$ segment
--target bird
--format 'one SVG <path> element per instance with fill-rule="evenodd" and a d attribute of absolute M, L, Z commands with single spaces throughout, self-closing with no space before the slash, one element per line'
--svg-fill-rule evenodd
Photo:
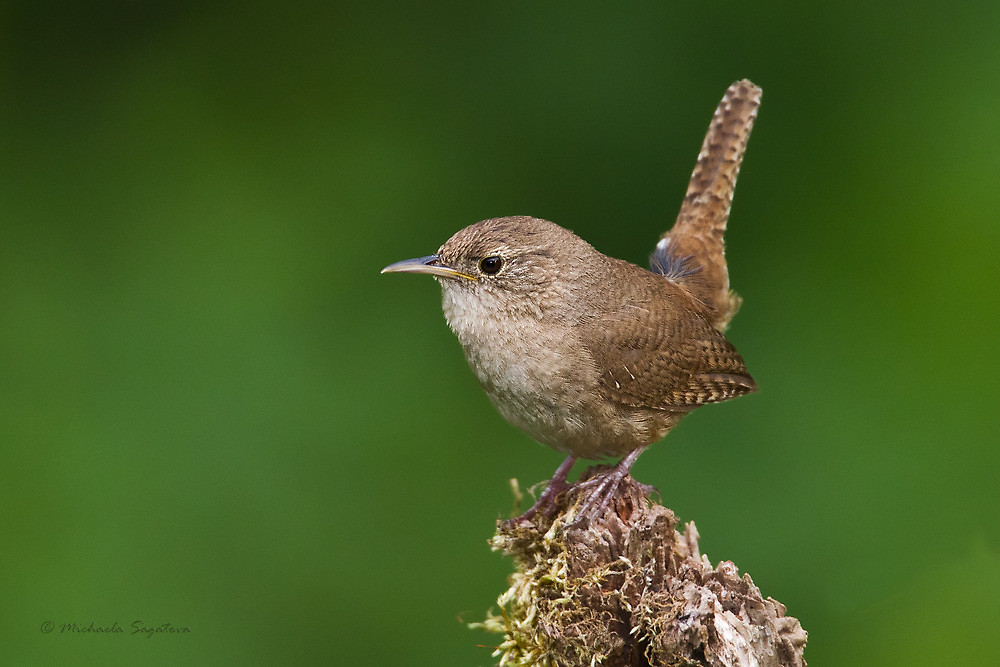
<path fill-rule="evenodd" d="M 601 514 L 641 453 L 668 433 L 688 412 L 703 405 L 726 401 L 758 390 L 744 360 L 724 333 L 742 301 L 730 288 L 723 241 L 737 176 L 760 102 L 761 89 L 745 79 L 730 86 L 717 108 L 704 141 L 675 225 L 657 241 L 647 269 L 603 254 L 573 232 L 550 221 L 528 216 L 509 216 L 486 219 L 459 230 L 433 254 L 388 265 L 381 272 L 429 274 L 441 284 L 443 312 L 481 386 L 501 416 L 536 440 L 567 455 L 534 505 L 514 521 L 529 521 L 537 512 L 552 513 L 556 496 L 569 488 L 567 477 L 576 460 L 619 459 L 615 465 L 586 481 L 588 495 L 575 514 L 579 521 Z"/>

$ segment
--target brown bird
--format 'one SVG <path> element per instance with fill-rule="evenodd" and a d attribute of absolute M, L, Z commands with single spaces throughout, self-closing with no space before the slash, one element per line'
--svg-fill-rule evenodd
<path fill-rule="evenodd" d="M 601 512 L 644 448 L 662 438 L 686 414 L 700 405 L 724 401 L 757 390 L 742 358 L 722 333 L 739 306 L 740 298 L 730 290 L 723 238 L 739 168 L 760 102 L 761 90 L 745 79 L 730 86 L 722 100 L 709 128 L 676 223 L 658 242 L 647 269 L 604 255 L 570 231 L 548 221 L 521 216 L 483 220 L 456 233 L 433 255 L 394 263 L 386 271 L 435 275 L 442 287 L 444 313 L 482 387 L 502 416 L 535 439 L 568 455 L 537 502 L 520 520 L 549 509 L 556 495 L 567 488 L 566 476 L 577 458 L 623 457 L 614 467 L 584 483 L 594 488 L 576 514 L 579 519 Z"/>

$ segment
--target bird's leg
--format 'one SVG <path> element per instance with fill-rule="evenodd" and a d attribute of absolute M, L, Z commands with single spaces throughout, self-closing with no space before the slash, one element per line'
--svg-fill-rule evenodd
<path fill-rule="evenodd" d="M 604 513 L 622 481 L 629 473 L 634 463 L 646 447 L 640 447 L 630 452 L 611 468 L 588 480 L 579 486 L 595 486 L 594 490 L 586 498 L 577 511 L 575 521 L 586 518 L 590 519 Z M 648 493 L 655 491 L 655 486 L 641 485 L 644 490 Z"/>
<path fill-rule="evenodd" d="M 555 506 L 554 501 L 558 495 L 569 488 L 567 477 L 569 472 L 576 461 L 576 457 L 568 456 L 562 464 L 558 467 L 541 495 L 532 507 L 519 516 L 508 520 L 509 524 L 527 523 L 540 511 L 547 516 Z"/>

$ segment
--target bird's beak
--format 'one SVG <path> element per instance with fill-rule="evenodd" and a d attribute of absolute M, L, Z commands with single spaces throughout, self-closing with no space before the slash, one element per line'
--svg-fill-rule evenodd
<path fill-rule="evenodd" d="M 451 278 L 463 278 L 471 280 L 478 280 L 475 276 L 451 268 L 440 263 L 438 255 L 430 255 L 424 257 L 409 259 L 394 263 L 382 269 L 381 273 L 419 273 Z"/>

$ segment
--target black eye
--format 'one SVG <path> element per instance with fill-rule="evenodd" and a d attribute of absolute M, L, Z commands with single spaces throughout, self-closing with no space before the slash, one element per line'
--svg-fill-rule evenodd
<path fill-rule="evenodd" d="M 489 275 L 494 275 L 498 273 L 502 267 L 503 263 L 503 259 L 499 256 L 487 256 L 479 261 L 479 268 L 482 273 Z"/>

